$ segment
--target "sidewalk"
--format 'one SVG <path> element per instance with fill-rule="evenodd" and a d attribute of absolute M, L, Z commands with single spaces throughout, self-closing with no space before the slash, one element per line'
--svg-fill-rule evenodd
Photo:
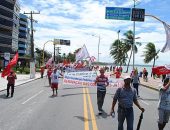
<path fill-rule="evenodd" d="M 140 84 L 145 87 L 158 91 L 159 91 L 159 89 L 162 85 L 162 79 L 161 78 L 157 78 L 153 79 L 154 78 L 149 76 L 148 79 L 148 81 L 147 82 L 142 79 L 144 78 L 140 78 Z M 126 73 L 122 73 L 122 77 L 129 75 L 131 74 Z"/>
<path fill-rule="evenodd" d="M 35 76 L 35 78 L 34 79 L 30 79 L 30 75 L 28 74 L 17 74 L 17 79 L 15 85 L 16 86 L 18 86 L 26 83 L 40 78 L 40 73 L 36 73 Z M 0 91 L 6 90 L 7 86 L 7 82 L 6 77 L 4 78 L 0 77 Z M 1 76 L 1 72 L 0 74 Z"/>

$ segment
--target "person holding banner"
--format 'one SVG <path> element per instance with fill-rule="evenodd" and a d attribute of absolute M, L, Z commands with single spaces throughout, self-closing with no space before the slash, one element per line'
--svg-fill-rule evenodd
<path fill-rule="evenodd" d="M 158 122 L 158 126 L 159 130 L 163 130 L 166 125 L 166 122 L 167 124 L 170 117 L 170 82 L 169 78 L 166 78 L 163 83 L 163 86 L 160 90 L 160 97 L 158 107 L 158 113 L 159 117 Z"/>
<path fill-rule="evenodd" d="M 109 84 L 108 79 L 104 74 L 105 72 L 103 68 L 102 68 L 98 71 L 100 71 L 100 75 L 98 76 L 97 77 L 95 81 L 95 83 L 97 86 L 97 102 L 99 113 L 99 115 L 103 113 L 102 105 L 103 107 L 103 105 L 106 92 L 106 88 Z"/>

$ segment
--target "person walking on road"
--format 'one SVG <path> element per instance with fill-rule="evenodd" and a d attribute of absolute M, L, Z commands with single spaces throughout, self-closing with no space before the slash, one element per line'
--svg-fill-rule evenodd
<path fill-rule="evenodd" d="M 54 96 L 55 94 L 54 94 L 56 90 L 56 95 L 57 97 L 58 93 L 58 91 L 57 93 L 58 89 L 59 78 L 60 74 L 62 77 L 62 75 L 59 71 L 58 72 L 56 67 L 53 71 L 53 73 L 51 75 L 51 87 L 53 92 L 52 96 Z"/>
<path fill-rule="evenodd" d="M 102 68 L 98 71 L 100 71 L 100 75 L 98 76 L 97 77 L 95 81 L 95 83 L 97 86 L 97 102 L 99 113 L 100 114 L 104 113 L 103 112 L 102 105 L 103 107 L 104 100 L 106 93 L 106 88 L 109 84 L 108 79 L 104 74 L 105 72 L 103 68 Z"/>
<path fill-rule="evenodd" d="M 160 96 L 158 106 L 158 113 L 159 117 L 158 122 L 158 126 L 159 130 L 163 130 L 166 125 L 166 123 L 168 123 L 170 116 L 170 79 L 168 78 L 166 78 L 163 83 L 163 86 L 160 90 Z"/>
<path fill-rule="evenodd" d="M 127 124 L 127 130 L 133 130 L 134 117 L 133 106 L 133 102 L 143 113 L 145 110 L 145 109 L 141 107 L 137 99 L 136 91 L 135 89 L 131 87 L 131 79 L 128 75 L 124 80 L 124 87 L 120 88 L 118 88 L 115 94 L 113 99 L 112 106 L 110 114 L 114 113 L 115 111 L 114 109 L 118 99 L 118 130 L 123 130 L 123 126 L 125 118 L 126 118 Z"/>
<path fill-rule="evenodd" d="M 139 98 L 139 93 L 138 89 L 140 81 L 137 70 L 134 70 L 134 75 L 132 77 L 132 83 L 134 88 L 136 89 L 137 95 Z"/>
<path fill-rule="evenodd" d="M 51 86 L 51 75 L 53 71 L 51 67 L 49 67 L 47 73 L 48 80 L 49 82 L 49 86 Z"/>
<path fill-rule="evenodd" d="M 45 69 L 45 67 L 43 66 L 40 67 L 41 78 L 43 78 L 44 73 Z"/>
<path fill-rule="evenodd" d="M 13 70 L 11 70 L 9 75 L 7 77 L 8 82 L 7 85 L 7 93 L 6 97 L 8 97 L 10 93 L 9 92 L 10 87 L 11 89 L 11 97 L 13 97 L 14 91 L 15 81 L 17 78 L 17 77 Z"/>

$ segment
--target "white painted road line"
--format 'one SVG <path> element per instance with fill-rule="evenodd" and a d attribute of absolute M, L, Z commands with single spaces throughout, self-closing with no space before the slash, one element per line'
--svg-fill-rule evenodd
<path fill-rule="evenodd" d="M 148 105 L 150 104 L 142 100 L 140 100 L 141 102 L 147 105 Z"/>
<path fill-rule="evenodd" d="M 45 90 L 41 90 L 41 91 L 31 97 L 22 103 L 23 104 L 27 103 L 29 101 L 37 96 Z"/>

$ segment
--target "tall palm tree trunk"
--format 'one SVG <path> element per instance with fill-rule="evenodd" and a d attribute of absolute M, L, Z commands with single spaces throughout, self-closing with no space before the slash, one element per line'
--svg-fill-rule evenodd
<path fill-rule="evenodd" d="M 131 52 L 130 56 L 127 67 L 126 73 L 128 73 L 129 66 L 132 55 L 133 50 L 131 48 Z"/>
<path fill-rule="evenodd" d="M 155 65 L 155 58 L 154 56 L 153 66 L 152 67 L 156 66 Z M 153 74 L 151 70 L 151 78 Z"/>

